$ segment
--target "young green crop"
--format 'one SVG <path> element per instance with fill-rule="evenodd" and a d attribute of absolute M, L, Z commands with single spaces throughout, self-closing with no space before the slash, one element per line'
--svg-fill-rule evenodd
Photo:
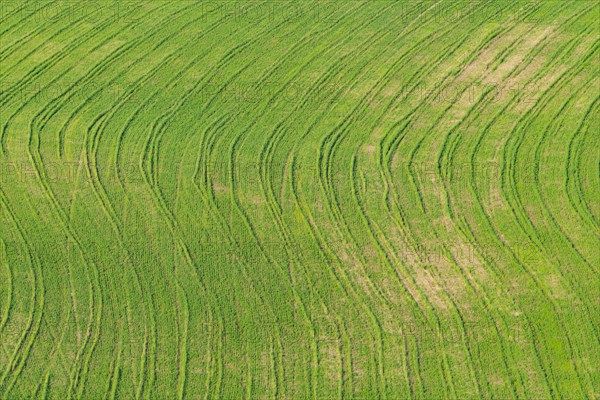
<path fill-rule="evenodd" d="M 111 399 L 213 398 L 368 399 L 595 399 L 600 393 L 598 369 L 600 230 L 598 19 L 600 8 L 594 1 L 459 2 L 431 1 L 152 2 L 0 2 L 0 399 L 42 398 Z"/>

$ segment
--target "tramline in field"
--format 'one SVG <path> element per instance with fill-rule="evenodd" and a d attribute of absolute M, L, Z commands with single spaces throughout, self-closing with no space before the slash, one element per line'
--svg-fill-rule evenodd
<path fill-rule="evenodd" d="M 0 1 L 0 399 L 240 399 L 596 399 L 600 397 L 600 125 L 600 5 L 594 1 L 296 1 L 130 1 L 124 2 Z"/>

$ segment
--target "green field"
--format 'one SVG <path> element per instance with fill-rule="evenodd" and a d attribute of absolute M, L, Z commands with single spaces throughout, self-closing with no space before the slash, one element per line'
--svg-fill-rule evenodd
<path fill-rule="evenodd" d="M 459 399 L 600 399 L 600 2 L 585 0 L 493 1 L 311 1 L 137 1 L 0 1 L 0 399 Z"/>

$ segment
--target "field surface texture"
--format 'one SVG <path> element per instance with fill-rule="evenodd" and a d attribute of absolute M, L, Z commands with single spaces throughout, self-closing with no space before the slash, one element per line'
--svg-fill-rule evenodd
<path fill-rule="evenodd" d="M 0 1 L 0 399 L 376 399 L 393 400 L 498 399 L 600 399 L 600 3 L 593 1 L 257 1 Z"/>

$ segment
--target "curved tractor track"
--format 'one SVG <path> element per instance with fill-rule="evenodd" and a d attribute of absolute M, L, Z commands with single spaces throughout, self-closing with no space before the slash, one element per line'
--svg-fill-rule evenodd
<path fill-rule="evenodd" d="M 600 399 L 600 5 L 594 1 L 312 1 L 45 1 L 0 2 L 0 399 L 260 399 Z"/>

